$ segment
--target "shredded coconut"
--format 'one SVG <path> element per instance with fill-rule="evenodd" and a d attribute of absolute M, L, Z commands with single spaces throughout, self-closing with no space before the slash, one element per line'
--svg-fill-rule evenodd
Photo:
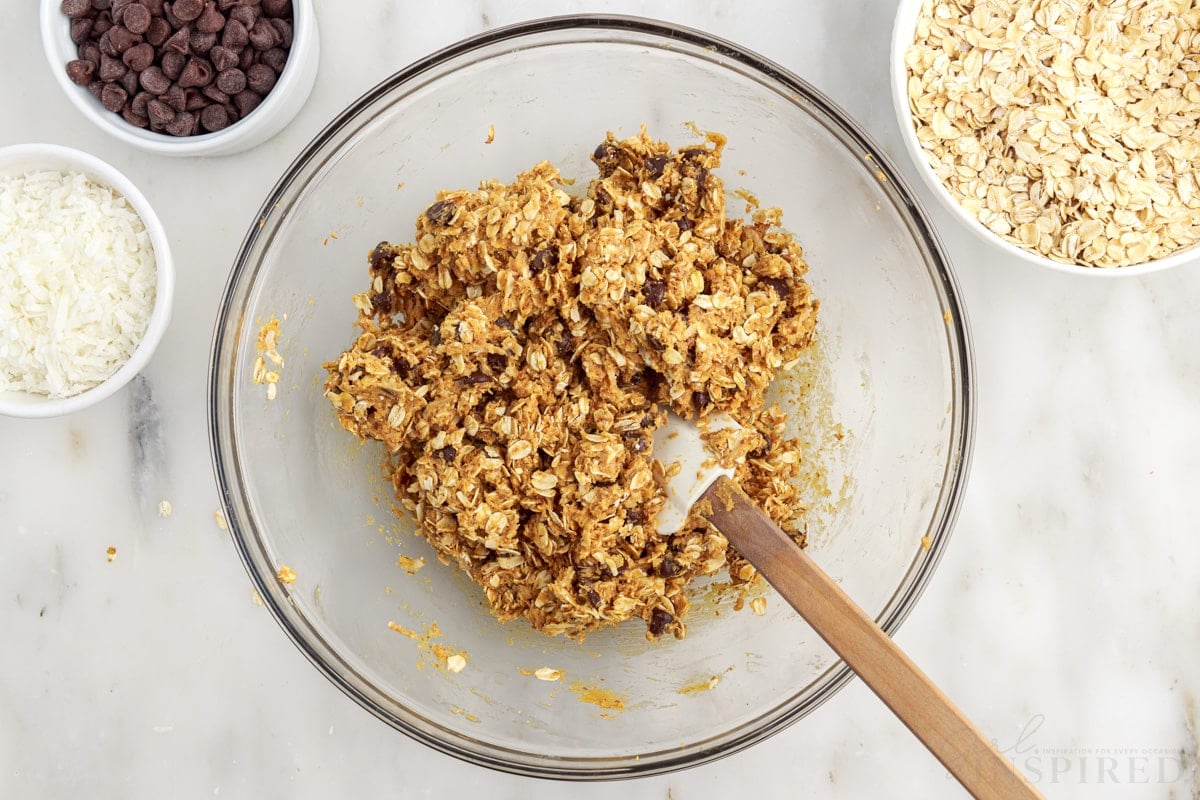
<path fill-rule="evenodd" d="M 106 380 L 128 360 L 146 330 L 156 297 L 156 273 L 153 249 L 145 225 L 123 196 L 77 172 L 39 171 L 20 176 L 0 177 L 0 391 L 18 390 L 55 397 L 74 396 Z"/>

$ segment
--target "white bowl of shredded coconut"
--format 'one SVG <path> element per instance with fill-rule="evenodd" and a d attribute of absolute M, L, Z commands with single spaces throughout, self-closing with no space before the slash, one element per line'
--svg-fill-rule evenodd
<path fill-rule="evenodd" d="M 112 396 L 147 364 L 169 322 L 174 280 L 173 264 L 163 227 L 142 193 L 118 170 L 86 153 L 60 146 L 36 144 L 0 148 L 0 414 L 23 417 L 49 417 L 68 414 Z"/>

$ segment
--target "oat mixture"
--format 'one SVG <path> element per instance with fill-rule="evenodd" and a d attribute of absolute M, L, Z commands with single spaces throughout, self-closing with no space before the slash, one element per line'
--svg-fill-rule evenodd
<path fill-rule="evenodd" d="M 918 18 L 915 41 L 906 54 L 909 99 L 917 136 L 936 174 L 967 211 L 1004 240 L 1061 262 L 1100 267 L 1126 266 L 1165 256 L 1200 240 L 1200 193 L 1195 176 L 1200 152 L 1200 5 L 1190 0 L 1036 0 L 1027 3 L 1014 0 L 925 0 Z"/>
<path fill-rule="evenodd" d="M 802 542 L 793 522 L 803 507 L 792 481 L 798 470 L 798 443 L 783 436 L 784 415 L 776 405 L 764 408 L 763 393 L 777 372 L 794 362 L 813 336 L 818 306 L 802 276 L 808 270 L 798 243 L 781 228 L 779 209 L 758 209 L 749 221 L 726 218 L 724 185 L 716 175 L 725 139 L 710 133 L 704 143 L 675 150 L 642 134 L 619 141 L 610 133 L 592 155 L 600 175 L 576 198 L 552 164 L 540 162 L 508 185 L 488 180 L 476 191 L 443 191 L 417 221 L 413 244 L 381 244 L 369 255 L 370 290 L 354 297 L 361 335 L 328 369 L 325 391 L 346 430 L 387 446 L 387 470 L 400 500 L 444 561 L 457 563 L 481 586 L 492 611 L 501 619 L 524 617 L 538 630 L 580 638 L 592 629 L 637 617 L 645 621 L 649 637 L 684 635 L 688 582 L 726 567 L 735 584 L 755 580 L 755 570 L 727 546 L 726 539 L 694 514 L 676 534 L 655 528 L 671 467 L 654 459 L 652 436 L 668 409 L 690 419 L 725 410 L 754 432 L 735 444 L 715 433 L 710 443 L 723 460 L 737 463 L 736 478 L 773 518 Z"/>

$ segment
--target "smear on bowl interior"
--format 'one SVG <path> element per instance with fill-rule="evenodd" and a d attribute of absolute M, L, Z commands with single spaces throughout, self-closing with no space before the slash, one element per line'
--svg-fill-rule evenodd
<path fill-rule="evenodd" d="M 329 364 L 325 393 L 348 432 L 386 445 L 386 467 L 398 499 L 443 561 L 460 566 L 480 587 L 493 613 L 502 620 L 523 617 L 540 632 L 580 637 L 600 627 L 640 617 L 650 638 L 684 635 L 688 583 L 726 570 L 735 585 L 755 581 L 756 572 L 696 515 L 674 534 L 659 533 L 655 523 L 672 469 L 654 458 L 653 433 L 669 411 L 702 421 L 716 411 L 728 412 L 753 434 L 736 439 L 713 434 L 708 443 L 749 494 L 803 546 L 797 520 L 805 509 L 797 486 L 802 452 L 799 440 L 785 435 L 786 414 L 763 397 L 777 374 L 797 362 L 812 342 L 819 306 L 803 276 L 808 268 L 798 241 L 782 228 L 779 208 L 755 209 L 748 220 L 727 217 L 724 185 L 716 174 L 726 139 L 717 134 L 678 150 L 643 133 L 620 141 L 610 133 L 591 156 L 600 173 L 578 197 L 566 193 L 567 182 L 549 162 L 537 163 L 509 184 L 487 180 L 476 190 L 443 190 L 419 218 L 409 244 L 380 243 L 369 255 L 369 288 L 354 298 L 361 335 Z"/>

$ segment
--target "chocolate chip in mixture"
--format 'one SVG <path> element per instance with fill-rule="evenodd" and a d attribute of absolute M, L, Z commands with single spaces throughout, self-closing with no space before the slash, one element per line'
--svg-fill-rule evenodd
<path fill-rule="evenodd" d="M 262 0 L 261 6 L 264 14 L 270 17 L 278 17 L 291 16 L 293 12 L 293 5 L 292 0 Z"/>
<path fill-rule="evenodd" d="M 650 633 L 655 636 L 659 636 L 674 619 L 671 614 L 660 608 L 655 608 L 652 612 L 648 627 Z"/>
<path fill-rule="evenodd" d="M 98 75 L 99 79 L 106 82 L 116 82 L 126 73 L 127 69 L 122 60 L 108 55 L 102 55 Z"/>
<path fill-rule="evenodd" d="M 212 48 L 208 54 L 212 62 L 215 69 L 220 73 L 237 66 L 239 62 L 239 57 L 238 53 L 222 45 L 217 45 Z"/>
<path fill-rule="evenodd" d="M 165 126 L 165 130 L 169 133 L 175 136 L 189 136 L 195 133 L 197 118 L 190 112 L 185 111 L 178 113 L 173 121 Z"/>
<path fill-rule="evenodd" d="M 212 64 L 208 60 L 197 58 L 190 58 L 183 70 L 178 80 L 179 85 L 184 88 L 205 86 L 212 81 L 214 76 Z"/>
<path fill-rule="evenodd" d="M 234 97 L 234 104 L 239 114 L 243 117 L 253 111 L 262 101 L 262 97 L 252 91 L 247 89 L 237 93 Z"/>
<path fill-rule="evenodd" d="M 160 61 L 162 73 L 172 82 L 178 80 L 187 62 L 188 57 L 180 52 L 171 50 L 163 52 Z"/>
<path fill-rule="evenodd" d="M 79 45 L 86 41 L 91 33 L 94 26 L 94 20 L 90 18 L 79 18 L 77 19 L 72 19 L 70 25 L 70 38 L 74 44 Z"/>
<path fill-rule="evenodd" d="M 786 300 L 791 292 L 789 283 L 786 279 L 769 277 L 767 278 L 759 278 L 759 282 L 774 290 L 781 300 Z"/>
<path fill-rule="evenodd" d="M 654 279 L 647 279 L 642 288 L 642 293 L 647 305 L 656 309 L 661 305 L 665 297 L 665 281 Z"/>
<path fill-rule="evenodd" d="M 426 209 L 425 214 L 426 218 L 432 223 L 439 225 L 446 225 L 450 223 L 454 216 L 456 211 L 456 205 L 451 201 L 437 201 Z"/>

